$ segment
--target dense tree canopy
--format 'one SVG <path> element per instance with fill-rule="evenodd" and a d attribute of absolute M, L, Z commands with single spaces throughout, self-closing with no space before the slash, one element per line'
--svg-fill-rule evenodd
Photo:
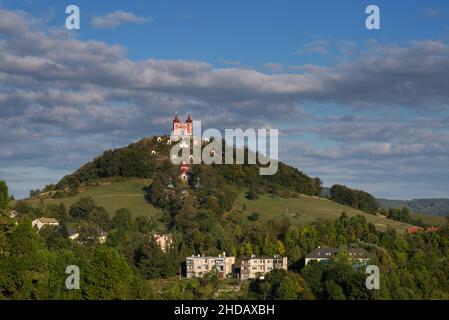
<path fill-rule="evenodd" d="M 64 192 L 78 188 L 91 179 L 111 175 L 152 177 L 152 182 L 147 189 L 147 200 L 161 209 L 158 217 L 135 217 L 135 213 L 125 207 L 110 213 L 91 198 L 80 198 L 67 208 L 63 205 L 45 205 L 43 201 L 34 207 L 21 200 L 14 205 L 19 214 L 17 222 L 7 216 L 0 220 L 0 299 L 210 299 L 220 297 L 248 299 L 449 299 L 449 228 L 445 227 L 435 233 L 400 234 L 391 228 L 381 233 L 361 215 L 350 217 L 344 213 L 337 220 L 324 220 L 300 224 L 286 216 L 280 219 L 260 218 L 259 213 L 241 214 L 232 209 L 240 190 L 248 190 L 248 198 L 253 199 L 264 193 L 270 193 L 274 198 L 300 193 L 317 196 L 321 190 L 321 180 L 311 178 L 294 168 L 281 164 L 276 175 L 269 177 L 258 176 L 258 166 L 226 165 L 197 165 L 192 167 L 191 178 L 185 185 L 178 180 L 179 169 L 167 159 L 148 156 L 143 160 L 136 161 L 154 147 L 162 154 L 167 148 L 148 138 L 127 148 L 110 151 L 51 188 Z M 219 280 L 216 273 L 212 272 L 203 279 L 178 279 L 185 271 L 185 258 L 193 254 L 217 255 L 223 252 L 240 258 L 250 255 L 284 255 L 288 257 L 289 270 L 275 270 L 267 274 L 265 278 L 247 281 L 242 285 L 238 279 Z M 362 267 L 349 258 L 346 252 L 349 247 L 362 247 L 373 255 L 372 263 L 378 265 L 381 271 L 381 291 L 368 291 L 365 286 L 366 275 Z M 331 199 L 370 213 L 377 212 L 377 204 L 374 198 L 365 192 L 336 185 L 331 188 Z M 326 263 L 311 263 L 305 266 L 305 256 L 319 246 L 337 247 L 340 251 Z M 65 267 L 76 264 L 81 270 L 81 290 L 65 289 Z M 59 227 L 45 227 L 39 231 L 31 226 L 31 220 L 44 216 L 59 219 Z M 154 232 L 172 234 L 173 245 L 164 252 L 153 239 Z M 5 211 L 9 200 L 6 185 L 0 184 L 0 204 Z M 404 221 L 409 219 L 409 212 L 402 210 L 390 212 L 390 218 Z M 218 290 L 226 285 L 238 286 L 238 291 Z M 107 234 L 105 242 L 99 240 L 100 234 Z M 75 233 L 80 234 L 76 240 L 68 238 Z"/>
<path fill-rule="evenodd" d="M 0 180 L 0 213 L 1 213 L 7 210 L 10 199 L 7 185 L 4 181 Z"/>
<path fill-rule="evenodd" d="M 378 208 L 377 200 L 373 196 L 366 192 L 358 190 L 351 189 L 345 186 L 339 185 L 334 185 L 330 190 L 331 199 L 339 203 L 350 206 L 357 209 L 370 213 L 374 214 L 377 212 Z"/>
<path fill-rule="evenodd" d="M 151 189 L 153 193 L 153 201 L 163 207 L 164 199 L 156 197 L 165 186 L 169 177 L 176 181 L 179 174 L 177 166 L 172 165 L 169 159 L 171 147 L 164 142 L 158 142 L 156 137 L 142 139 L 125 147 L 106 151 L 100 156 L 82 166 L 72 174 L 66 176 L 55 185 L 48 185 L 42 190 L 34 190 L 31 197 L 41 194 L 50 195 L 55 198 L 60 198 L 66 195 L 76 195 L 82 186 L 90 183 L 96 179 L 112 177 L 129 177 L 154 178 L 154 184 Z M 295 168 L 279 162 L 279 167 L 277 173 L 271 176 L 259 176 L 259 164 L 243 165 L 193 165 L 190 184 L 194 186 L 199 180 L 204 187 L 218 188 L 223 184 L 241 187 L 251 186 L 250 195 L 257 198 L 257 194 L 268 192 L 277 194 L 282 193 L 295 192 L 310 195 L 320 195 L 322 181 L 318 178 L 312 178 Z M 245 150 L 246 156 L 249 150 Z M 223 141 L 223 151 L 225 146 Z"/>

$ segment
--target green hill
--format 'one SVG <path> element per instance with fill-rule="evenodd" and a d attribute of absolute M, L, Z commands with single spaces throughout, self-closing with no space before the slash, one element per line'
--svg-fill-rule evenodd
<path fill-rule="evenodd" d="M 148 137 L 124 147 L 106 151 L 100 156 L 82 166 L 72 174 L 65 176 L 55 185 L 46 186 L 43 192 L 48 193 L 52 196 L 56 193 L 64 195 L 69 195 L 77 192 L 80 187 L 102 178 L 121 177 L 151 178 L 162 175 L 165 180 L 170 176 L 174 181 L 178 180 L 179 172 L 178 166 L 173 165 L 169 159 L 171 146 L 167 144 L 168 136 Z M 295 168 L 279 162 L 279 168 L 276 174 L 271 176 L 259 176 L 259 164 L 243 165 L 193 165 L 190 175 L 192 179 L 191 183 L 199 177 L 210 188 L 216 188 L 224 184 L 241 187 L 256 186 L 260 190 L 272 189 L 297 192 L 310 195 L 319 195 L 321 191 L 321 181 L 316 178 L 312 178 Z M 222 141 L 223 157 L 226 147 L 224 141 Z M 249 151 L 245 149 L 245 157 Z"/>
<path fill-rule="evenodd" d="M 248 217 L 255 212 L 259 213 L 261 221 L 289 219 L 292 223 L 300 226 L 321 219 L 337 219 L 343 211 L 352 216 L 359 214 L 364 216 L 368 222 L 374 223 L 377 229 L 381 231 L 390 226 L 400 232 L 404 232 L 407 224 L 387 219 L 380 215 L 374 216 L 327 199 L 314 196 L 298 195 L 294 197 L 286 198 L 265 194 L 254 200 L 246 199 L 244 190 L 239 190 L 238 196 L 231 210 L 225 215 L 239 218 L 242 223 L 253 223 Z M 30 204 L 36 207 L 42 204 L 64 204 L 67 208 L 83 197 L 92 197 L 97 205 L 104 207 L 111 215 L 119 209 L 125 207 L 131 210 L 134 216 L 144 216 L 160 218 L 163 213 L 162 209 L 155 207 L 146 200 L 146 193 L 144 189 L 151 183 L 151 179 L 133 178 L 112 178 L 108 179 L 101 179 L 82 189 L 76 196 L 54 199 L 43 196 L 25 200 Z"/>
<path fill-rule="evenodd" d="M 42 191 L 26 201 L 35 207 L 50 204 L 64 204 L 67 208 L 83 197 L 90 197 L 100 206 L 104 207 L 111 215 L 117 210 L 125 207 L 131 210 L 133 216 L 145 216 L 160 219 L 180 204 L 173 205 L 173 201 L 182 201 L 182 194 L 188 190 L 193 194 L 198 209 L 207 209 L 231 219 L 238 219 L 243 223 L 251 223 L 257 220 L 282 220 L 287 218 L 293 224 L 301 225 L 322 219 L 337 219 L 344 210 L 349 216 L 362 215 L 379 230 L 386 230 L 389 226 L 403 233 L 408 224 L 390 220 L 381 215 L 369 214 L 318 196 L 321 191 L 321 181 L 317 178 L 312 178 L 293 167 L 280 163 L 278 173 L 272 176 L 259 176 L 259 165 L 193 165 L 190 172 L 190 181 L 186 184 L 178 180 L 179 168 L 170 162 L 169 157 L 170 146 L 166 143 L 168 136 L 145 138 L 126 147 L 106 151 L 100 156 L 82 166 L 72 174 L 64 177 L 57 184 L 48 186 Z M 170 195 L 173 199 L 169 200 L 165 188 L 169 178 L 173 180 L 174 188 Z M 194 187 L 198 178 L 201 182 L 200 190 Z"/>
<path fill-rule="evenodd" d="M 387 219 L 385 216 L 368 214 L 348 206 L 342 205 L 327 199 L 314 196 L 300 195 L 294 198 L 286 198 L 276 197 L 269 195 L 264 195 L 256 200 L 247 200 L 241 193 L 236 202 L 236 207 L 240 213 L 246 217 L 254 212 L 260 213 L 260 220 L 279 219 L 288 218 L 293 224 L 302 225 L 321 219 L 337 219 L 344 210 L 348 216 L 363 215 L 367 221 L 373 223 L 379 231 L 387 230 L 387 227 L 391 227 L 400 232 L 404 232 L 408 224 L 403 223 Z"/>
<path fill-rule="evenodd" d="M 424 215 L 445 216 L 449 215 L 449 199 L 443 198 L 437 198 L 433 199 L 423 199 L 401 200 L 377 199 L 381 207 L 386 209 L 407 207 L 412 211 Z"/>
<path fill-rule="evenodd" d="M 45 197 L 45 195 L 26 200 L 29 203 L 34 206 L 39 206 L 42 201 L 44 205 L 51 204 L 59 204 L 63 203 L 67 208 L 80 199 L 84 197 L 91 197 L 97 205 L 104 207 L 111 215 L 117 210 L 125 207 L 131 210 L 134 216 L 147 216 L 160 217 L 162 210 L 153 206 L 146 201 L 144 188 L 151 184 L 151 179 L 133 178 L 115 178 L 113 179 L 100 179 L 90 186 L 84 188 L 75 196 L 69 196 L 58 199 Z"/>

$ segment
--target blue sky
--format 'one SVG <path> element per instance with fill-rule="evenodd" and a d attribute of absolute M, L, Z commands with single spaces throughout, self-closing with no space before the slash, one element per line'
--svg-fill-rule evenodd
<path fill-rule="evenodd" d="M 280 159 L 312 175 L 321 177 L 327 186 L 338 182 L 366 190 L 380 197 L 406 199 L 424 197 L 449 197 L 449 87 L 447 83 L 449 67 L 449 4 L 445 1 L 208 1 L 0 1 L 0 88 L 0 129 L 8 134 L 0 138 L 0 177 L 8 182 L 14 195 L 24 198 L 30 190 L 58 180 L 106 149 L 125 145 L 144 136 L 167 131 L 171 116 L 176 110 L 182 115 L 189 113 L 210 127 L 273 127 L 281 129 Z M 65 31 L 65 6 L 77 4 L 81 11 L 81 30 Z M 370 4 L 378 5 L 381 11 L 381 30 L 366 30 L 364 9 Z"/>
<path fill-rule="evenodd" d="M 360 42 L 373 38 L 383 41 L 391 41 L 402 43 L 412 40 L 422 40 L 447 38 L 448 34 L 447 13 L 442 17 L 431 19 L 425 15 L 428 9 L 443 10 L 448 8 L 447 1 L 374 1 L 360 1 L 356 0 L 338 1 L 234 1 L 209 1 L 205 0 L 189 1 L 108 1 L 80 1 L 70 2 L 56 1 L 2 1 L 3 6 L 10 9 L 24 10 L 34 16 L 49 20 L 48 25 L 59 27 L 65 23 L 65 7 L 71 3 L 80 6 L 82 28 L 77 33 L 81 39 L 96 39 L 112 44 L 120 44 L 129 49 L 129 57 L 133 59 L 143 59 L 148 58 L 197 60 L 219 63 L 221 59 L 229 61 L 239 61 L 245 65 L 258 66 L 270 61 L 289 64 L 324 63 L 333 63 L 331 57 L 318 57 L 314 54 L 302 55 L 291 54 L 314 40 L 326 39 L 330 41 L 345 40 Z M 98 29 L 91 26 L 89 22 L 93 17 L 103 15 L 115 11 L 132 12 L 139 16 L 151 18 L 151 22 L 139 25 L 125 24 L 111 30 Z M 364 10 L 368 4 L 377 4 L 381 9 L 382 27 L 381 31 L 368 31 L 363 27 L 366 16 Z"/>

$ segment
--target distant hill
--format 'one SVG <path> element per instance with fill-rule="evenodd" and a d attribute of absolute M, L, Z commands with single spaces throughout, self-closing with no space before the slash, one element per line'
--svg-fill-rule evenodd
<path fill-rule="evenodd" d="M 406 207 L 416 214 L 438 216 L 445 216 L 449 215 L 449 198 L 440 198 L 404 200 L 395 200 L 379 198 L 376 198 L 381 209 L 401 209 L 404 207 Z M 320 193 L 321 197 L 330 198 L 330 187 L 323 187 Z"/>
<path fill-rule="evenodd" d="M 326 198 L 330 198 L 331 194 L 330 192 L 330 188 L 328 187 L 323 187 L 321 191 L 321 192 L 320 196 Z"/>
<path fill-rule="evenodd" d="M 428 215 L 445 216 L 449 215 L 449 199 L 443 198 L 436 198 L 434 199 L 424 199 L 402 200 L 377 199 L 381 208 L 387 209 L 394 208 L 399 208 L 406 207 L 414 212 Z"/>

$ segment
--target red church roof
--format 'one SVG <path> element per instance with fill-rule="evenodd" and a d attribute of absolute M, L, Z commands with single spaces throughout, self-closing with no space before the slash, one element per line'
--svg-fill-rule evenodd
<path fill-rule="evenodd" d="M 175 123 L 179 123 L 179 119 L 177 113 L 176 113 L 174 118 L 173 121 Z"/>
<path fill-rule="evenodd" d="M 189 114 L 186 120 L 186 123 L 192 123 L 192 120 L 190 115 Z"/>

